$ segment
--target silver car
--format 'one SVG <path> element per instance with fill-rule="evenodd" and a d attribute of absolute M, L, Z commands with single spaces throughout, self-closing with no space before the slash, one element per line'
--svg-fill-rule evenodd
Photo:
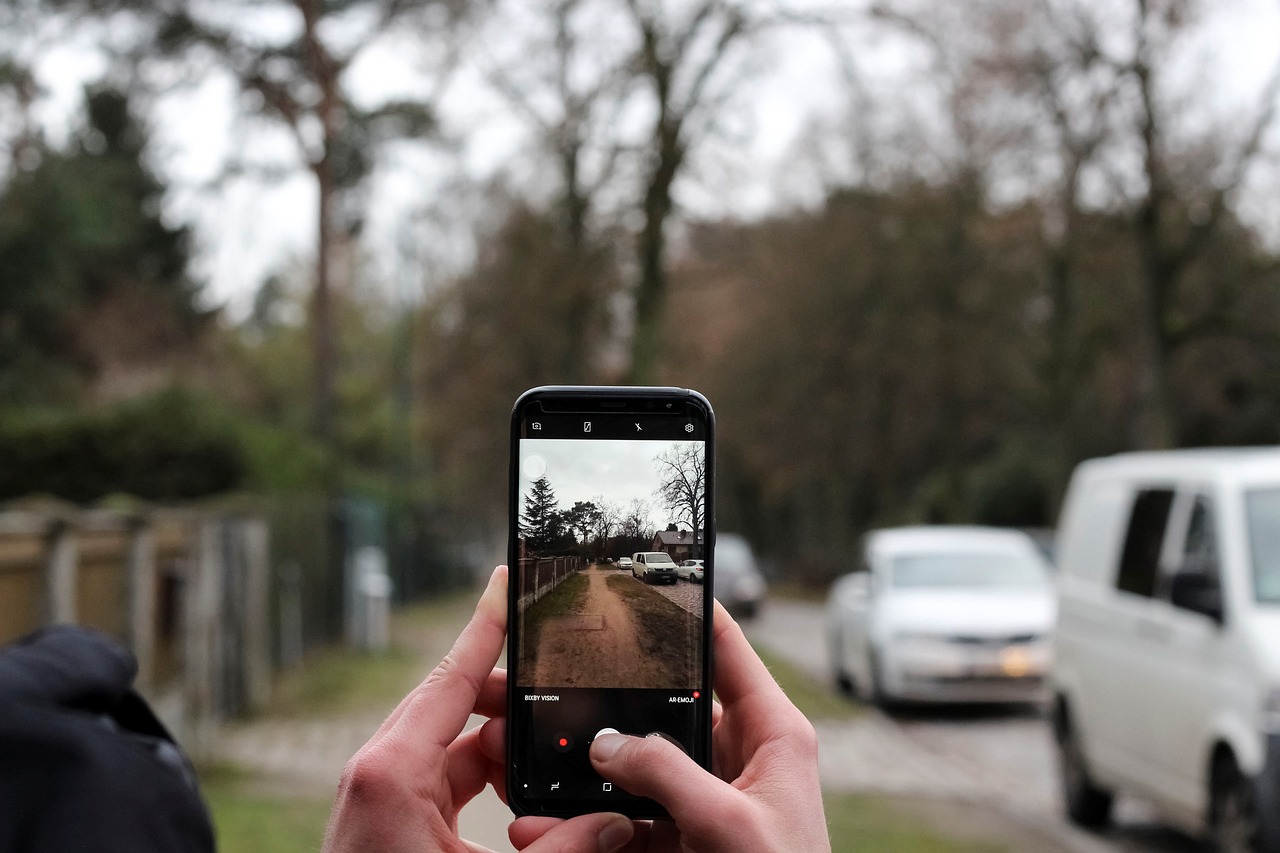
<path fill-rule="evenodd" d="M 722 533 L 717 536 L 713 566 L 713 588 L 715 597 L 733 615 L 746 618 L 754 617 L 762 606 L 766 593 L 766 584 L 759 570 L 751 547 L 743 537 L 733 534 Z"/>
<path fill-rule="evenodd" d="M 833 675 L 840 688 L 881 704 L 902 700 L 952 702 L 1033 702 L 1043 698 L 1056 609 L 1049 564 L 1030 538 L 1018 531 L 990 528 L 937 526 L 879 530 L 868 535 L 859 569 L 835 583 L 828 599 L 828 627 Z"/>

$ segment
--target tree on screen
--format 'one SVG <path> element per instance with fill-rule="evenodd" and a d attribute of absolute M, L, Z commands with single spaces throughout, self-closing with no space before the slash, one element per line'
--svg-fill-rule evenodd
<path fill-rule="evenodd" d="M 536 553 L 552 548 L 563 535 L 563 517 L 559 510 L 554 490 L 547 477 L 541 477 L 533 483 L 525 499 L 525 508 L 520 517 L 520 532 L 525 541 L 530 552 Z"/>
<path fill-rule="evenodd" d="M 703 527 L 705 510 L 705 489 L 706 461 L 700 443 L 690 442 L 677 445 L 657 455 L 655 461 L 662 481 L 657 491 L 657 496 L 668 509 L 674 522 L 682 522 L 690 526 L 696 543 Z"/>

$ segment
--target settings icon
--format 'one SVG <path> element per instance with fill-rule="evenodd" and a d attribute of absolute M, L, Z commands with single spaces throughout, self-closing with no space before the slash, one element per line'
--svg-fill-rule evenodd
<path fill-rule="evenodd" d="M 685 433 L 692 433 L 694 430 L 694 425 L 691 423 L 687 423 L 684 427 Z"/>

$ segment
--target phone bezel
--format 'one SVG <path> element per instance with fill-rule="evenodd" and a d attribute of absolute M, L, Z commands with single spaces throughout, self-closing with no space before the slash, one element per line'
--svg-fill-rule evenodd
<path fill-rule="evenodd" d="M 704 695 L 710 698 L 713 681 L 712 620 L 714 605 L 715 487 L 715 425 L 713 408 L 704 396 L 694 390 L 669 387 L 611 386 L 542 386 L 525 391 L 515 402 L 511 416 L 508 518 L 508 566 L 518 567 L 518 532 L 516 525 L 519 509 L 519 442 L 526 409 L 538 403 L 546 411 L 612 414 L 629 411 L 662 414 L 667 403 L 679 403 L 693 408 L 705 422 L 706 500 L 703 531 L 704 555 L 711 569 L 704 582 L 704 612 L 702 636 Z M 667 812 L 653 801 L 637 797 L 617 798 L 604 803 L 595 800 L 546 798 L 524 795 L 515 776 L 515 739 L 530 727 L 517 703 L 518 659 L 516 642 L 518 585 L 513 574 L 508 593 L 507 701 L 506 785 L 509 806 L 515 814 L 566 817 L 606 810 L 641 819 L 667 818 Z M 697 704 L 695 723 L 698 736 L 690 751 L 691 757 L 706 770 L 711 771 L 711 701 Z"/>

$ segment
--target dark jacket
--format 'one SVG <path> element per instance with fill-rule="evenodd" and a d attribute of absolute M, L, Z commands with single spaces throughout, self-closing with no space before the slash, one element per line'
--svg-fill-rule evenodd
<path fill-rule="evenodd" d="M 7 853 L 149 853 L 153 851 L 204 853 L 215 849 L 212 827 L 189 762 L 142 698 L 130 688 L 138 668 L 133 655 L 103 635 L 81 628 L 58 626 L 38 631 L 0 650 L 0 851 Z"/>

